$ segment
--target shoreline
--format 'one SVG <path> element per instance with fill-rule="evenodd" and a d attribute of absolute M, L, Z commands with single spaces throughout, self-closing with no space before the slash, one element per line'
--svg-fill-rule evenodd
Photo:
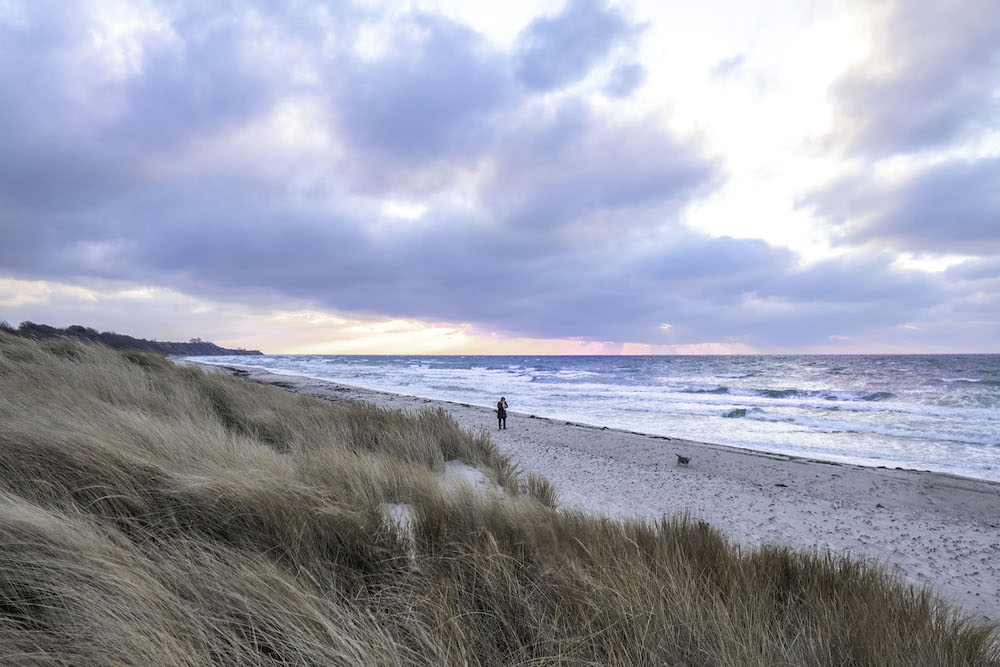
<path fill-rule="evenodd" d="M 1000 622 L 1000 483 L 947 473 L 832 462 L 572 422 L 509 411 L 508 430 L 497 432 L 492 408 L 386 392 L 256 368 L 174 360 L 335 401 L 356 400 L 411 411 L 441 406 L 465 429 L 487 428 L 497 445 L 524 468 L 544 476 L 555 484 L 562 507 L 622 518 L 652 519 L 685 512 L 695 519 L 708 521 L 737 543 L 751 547 L 772 544 L 876 560 L 914 585 L 930 584 L 939 594 L 976 616 Z M 675 452 L 692 458 L 689 466 L 677 466 Z"/>
<path fill-rule="evenodd" d="M 534 419 L 539 419 L 554 423 L 562 423 L 586 429 L 609 431 L 667 441 L 689 443 L 705 447 L 713 447 L 743 452 L 749 455 L 772 457 L 782 460 L 794 460 L 802 462 L 871 470 L 890 470 L 926 474 L 950 478 L 960 481 L 969 481 L 996 486 L 996 492 L 1000 495 L 1000 481 L 939 470 L 868 464 L 814 458 L 801 454 L 791 454 L 733 444 L 726 444 L 669 436 L 661 434 L 600 425 L 554 417 L 541 416 L 507 410 L 510 415 Z M 169 359 L 175 362 L 197 365 L 207 370 L 221 368 L 231 371 L 246 372 L 250 375 L 263 374 L 317 382 L 358 392 L 369 392 L 373 394 L 407 398 L 460 408 L 477 409 L 495 413 L 495 408 L 445 399 L 431 398 L 381 389 L 374 389 L 318 377 L 275 370 L 257 366 L 243 366 L 231 363 L 221 364 L 189 360 L 186 356 L 170 355 Z M 988 353 L 969 353 L 968 356 L 982 356 Z M 267 383 L 281 386 L 281 381 L 270 381 Z M 899 354 L 882 356 L 915 356 Z M 791 355 L 763 355 L 768 356 L 795 356 Z"/>

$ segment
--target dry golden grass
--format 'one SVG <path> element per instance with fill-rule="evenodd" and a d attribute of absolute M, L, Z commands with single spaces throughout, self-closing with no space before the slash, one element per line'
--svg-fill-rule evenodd
<path fill-rule="evenodd" d="M 465 433 L 443 411 L 429 411 L 415 417 L 362 404 L 335 404 L 173 364 L 163 358 L 63 340 L 38 343 L 0 332 L 0 664 L 104 665 L 998 665 L 1000 653 L 994 629 L 965 619 L 923 591 L 913 591 L 866 563 L 773 549 L 740 552 L 708 525 L 668 518 L 655 525 L 618 522 L 555 509 L 553 488 L 544 480 L 518 472 L 485 435 Z M 483 470 L 504 493 L 443 489 L 439 475 L 453 458 Z M 409 504 L 414 518 L 408 530 L 385 518 L 384 503 Z"/>

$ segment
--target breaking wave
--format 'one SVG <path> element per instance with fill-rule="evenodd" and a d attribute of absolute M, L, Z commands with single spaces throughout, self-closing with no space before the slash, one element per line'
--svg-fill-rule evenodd
<path fill-rule="evenodd" d="M 741 357 L 375 356 L 270 355 L 258 357 L 218 357 L 202 359 L 210 363 L 245 365 L 367 388 L 486 407 L 494 406 L 499 396 L 507 396 L 515 416 L 520 413 L 770 451 L 856 461 L 933 469 L 1000 480 L 1000 355 L 928 355 L 917 357 L 877 355 Z"/>
<path fill-rule="evenodd" d="M 721 394 L 752 397 L 753 396 L 775 399 L 797 398 L 802 399 L 818 399 L 830 401 L 882 401 L 895 398 L 896 394 L 886 391 L 853 391 L 786 389 L 734 389 L 724 385 L 711 388 L 687 387 L 676 390 L 681 393 L 698 394 Z"/>

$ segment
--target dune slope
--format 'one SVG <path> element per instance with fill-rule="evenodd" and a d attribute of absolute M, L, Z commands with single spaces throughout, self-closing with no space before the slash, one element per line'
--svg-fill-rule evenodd
<path fill-rule="evenodd" d="M 484 433 L 467 433 L 442 409 L 412 415 L 358 403 L 336 404 L 170 363 L 162 357 L 63 339 L 31 341 L 0 332 L 0 661 L 6 664 L 344 665 L 367 664 L 764 665 L 781 664 L 1000 665 L 994 629 L 961 616 L 925 591 L 911 589 L 869 564 L 772 548 L 740 551 L 709 525 L 671 517 L 655 522 L 623 522 L 557 509 L 555 490 L 543 479 L 517 470 Z"/>

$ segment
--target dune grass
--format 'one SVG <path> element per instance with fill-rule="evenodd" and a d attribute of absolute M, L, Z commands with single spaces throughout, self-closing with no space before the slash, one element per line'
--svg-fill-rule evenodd
<path fill-rule="evenodd" d="M 966 619 L 926 592 L 908 588 L 868 563 L 774 548 L 742 552 L 709 525 L 671 517 L 654 524 L 615 521 L 557 509 L 551 484 L 517 470 L 484 433 L 466 433 L 442 410 L 411 415 L 355 403 L 335 404 L 172 363 L 148 353 L 123 352 L 70 340 L 30 341 L 0 331 L 0 664 L 77 665 L 1000 665 L 997 635 L 992 628 Z M 485 493 L 441 483 L 446 461 L 458 459 L 483 471 L 500 491 Z M 404 528 L 386 517 L 386 503 L 411 507 L 412 521 Z"/>

